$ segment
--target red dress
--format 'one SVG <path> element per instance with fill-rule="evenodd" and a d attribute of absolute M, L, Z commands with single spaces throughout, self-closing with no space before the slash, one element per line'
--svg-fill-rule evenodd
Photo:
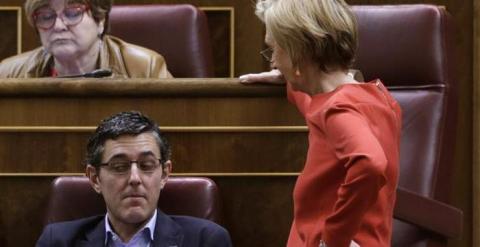
<path fill-rule="evenodd" d="M 294 208 L 294 217 L 288 241 L 287 247 L 318 247 L 321 239 L 330 247 L 348 247 L 352 239 L 363 247 L 381 247 L 390 246 L 392 227 L 392 221 L 398 175 L 400 134 L 401 130 L 401 111 L 398 103 L 394 100 L 380 81 L 376 80 L 368 83 L 342 85 L 330 92 L 318 94 L 311 97 L 301 92 L 294 92 L 288 87 L 287 91 L 289 100 L 293 102 L 304 116 L 309 130 L 309 145 L 305 167 L 298 178 L 293 192 Z"/>

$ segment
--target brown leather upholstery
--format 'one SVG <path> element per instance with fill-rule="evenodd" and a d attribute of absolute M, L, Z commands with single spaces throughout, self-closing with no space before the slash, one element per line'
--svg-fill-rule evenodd
<path fill-rule="evenodd" d="M 395 220 L 392 246 L 404 247 L 409 246 L 445 246 L 447 237 L 458 237 L 461 231 L 462 219 L 462 212 L 444 203 L 449 203 L 454 153 L 455 133 L 457 118 L 457 83 L 454 72 L 454 54 L 452 44 L 452 21 L 450 16 L 442 7 L 427 5 L 396 5 L 394 6 L 355 6 L 354 11 L 358 18 L 359 30 L 359 52 L 355 67 L 361 70 L 366 80 L 381 78 L 389 88 L 402 107 L 403 119 L 400 159 L 400 175 L 395 212 Z"/>
<path fill-rule="evenodd" d="M 193 177 L 170 177 L 161 193 L 158 204 L 160 209 L 167 214 L 178 215 L 187 215 L 211 220 L 220 223 L 221 208 L 217 185 L 211 180 L 207 178 Z M 90 185 L 87 177 L 70 177 L 66 176 L 56 178 L 52 183 L 50 198 L 45 221 L 47 223 L 77 219 L 94 215 L 105 214 L 106 210 L 104 201 L 101 195 L 97 194 Z"/>
<path fill-rule="evenodd" d="M 162 5 L 154 4 L 152 5 L 115 5 L 110 14 L 110 34 L 118 37 L 128 42 L 149 48 L 163 55 L 167 63 L 168 69 L 174 77 L 187 78 L 210 77 L 214 77 L 213 70 L 213 62 L 207 20 L 205 14 L 200 10 L 191 5 L 184 4 L 172 5 Z"/>

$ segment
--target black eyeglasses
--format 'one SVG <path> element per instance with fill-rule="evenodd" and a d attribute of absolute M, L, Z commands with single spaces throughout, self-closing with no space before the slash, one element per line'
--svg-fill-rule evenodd
<path fill-rule="evenodd" d="M 266 62 L 272 62 L 273 50 L 272 48 L 268 48 L 263 50 L 259 53 L 268 61 Z"/>
<path fill-rule="evenodd" d="M 108 161 L 109 162 L 99 164 L 100 167 L 104 166 L 109 171 L 115 174 L 121 175 L 129 173 L 133 164 L 136 163 L 139 170 L 144 173 L 153 173 L 159 166 L 164 164 L 161 159 L 153 158 L 145 158 L 137 160 L 115 159 Z"/>
<path fill-rule="evenodd" d="M 89 9 L 87 5 L 76 4 L 74 5 L 70 5 L 65 8 L 59 15 L 53 9 L 49 8 L 43 8 L 38 10 L 34 12 L 33 16 L 32 16 L 35 23 L 36 27 L 42 29 L 47 30 L 53 27 L 58 17 L 61 19 L 66 26 L 72 26 L 76 25 L 82 21 L 85 12 Z"/>

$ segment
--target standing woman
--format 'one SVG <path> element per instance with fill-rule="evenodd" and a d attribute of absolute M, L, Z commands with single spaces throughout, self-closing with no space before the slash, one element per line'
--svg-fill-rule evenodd
<path fill-rule="evenodd" d="M 159 54 L 151 50 L 125 42 L 115 37 L 107 35 L 109 15 L 112 5 L 112 0 L 25 0 L 25 11 L 28 21 L 35 29 L 40 39 L 42 46 L 36 49 L 3 60 L 0 64 L 0 77 L 23 78 L 48 77 L 80 75 L 91 72 L 98 69 L 111 70 L 114 77 L 130 78 L 134 77 L 149 78 L 160 78 L 171 77 L 163 57 Z"/>
<path fill-rule="evenodd" d="M 348 5 L 342 0 L 258 0 L 255 12 L 266 25 L 266 34 L 265 41 L 269 48 L 261 53 L 269 59 L 274 70 L 268 73 L 245 75 L 239 79 L 245 83 L 259 81 L 273 82 L 281 74 L 287 83 L 287 94 L 290 101 L 296 105 L 305 118 L 309 131 L 309 146 L 305 165 L 297 180 L 293 193 L 294 207 L 294 217 L 288 241 L 287 247 L 346 247 L 350 246 L 381 247 L 390 246 L 393 214 L 398 176 L 399 152 L 399 141 L 401 129 L 401 109 L 379 79 L 368 82 L 356 82 L 347 72 L 354 59 L 357 43 L 357 30 L 355 18 Z"/>

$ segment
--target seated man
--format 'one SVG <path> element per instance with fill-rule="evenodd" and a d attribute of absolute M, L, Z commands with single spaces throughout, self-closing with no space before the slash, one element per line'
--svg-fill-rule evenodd
<path fill-rule="evenodd" d="M 86 173 L 94 190 L 102 195 L 106 203 L 107 215 L 90 217 L 72 221 L 55 223 L 47 225 L 35 246 L 119 246 L 152 247 L 156 246 L 211 247 L 231 246 L 229 234 L 224 228 L 208 220 L 185 216 L 167 216 L 157 206 L 161 190 L 165 184 L 171 171 L 170 150 L 168 142 L 160 132 L 157 124 L 139 112 L 122 112 L 102 121 L 87 144 Z"/>

